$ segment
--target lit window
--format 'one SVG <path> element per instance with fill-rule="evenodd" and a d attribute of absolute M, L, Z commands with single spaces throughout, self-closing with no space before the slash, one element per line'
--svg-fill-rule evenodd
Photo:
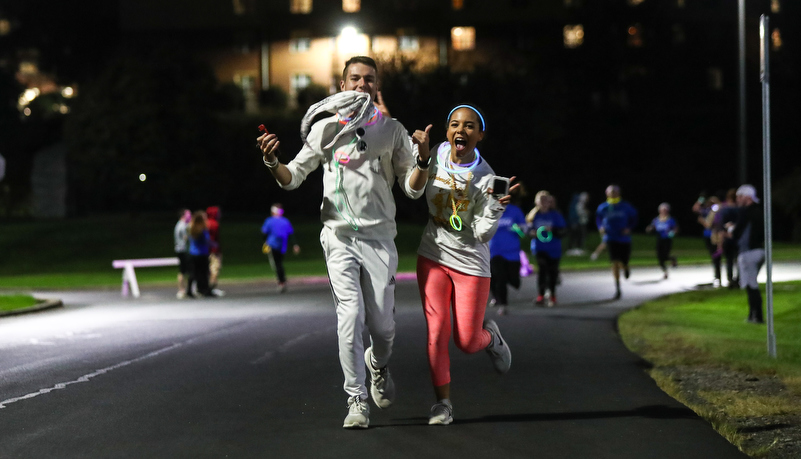
<path fill-rule="evenodd" d="M 8 35 L 10 33 L 11 29 L 11 24 L 9 20 L 7 19 L 0 19 L 0 36 Z"/>
<path fill-rule="evenodd" d="M 685 6 L 685 0 L 677 0 L 677 7 L 680 8 L 684 8 Z"/>
<path fill-rule="evenodd" d="M 452 0 L 452 9 L 455 10 L 461 10 L 464 6 L 464 0 Z"/>
<path fill-rule="evenodd" d="M 290 12 L 293 14 L 307 14 L 311 13 L 312 9 L 312 0 L 290 0 Z"/>
<path fill-rule="evenodd" d="M 772 50 L 777 51 L 781 48 L 782 44 L 782 41 L 780 31 L 777 27 L 771 34 Z"/>
<path fill-rule="evenodd" d="M 235 15 L 242 15 L 246 12 L 246 8 L 243 0 L 233 0 L 233 11 Z"/>
<path fill-rule="evenodd" d="M 710 89 L 718 91 L 723 88 L 723 74 L 721 69 L 716 67 L 708 68 L 708 81 Z"/>
<path fill-rule="evenodd" d="M 290 85 L 291 90 L 294 94 L 307 87 L 311 84 L 311 76 L 307 74 L 294 74 L 291 76 Z"/>
<path fill-rule="evenodd" d="M 583 25 L 580 24 L 576 25 L 568 25 L 564 26 L 563 31 L 563 40 L 565 48 L 576 48 L 582 44 L 584 35 Z"/>
<path fill-rule="evenodd" d="M 630 26 L 627 32 L 628 37 L 627 42 L 630 47 L 643 47 L 642 30 L 642 26 L 638 24 L 634 25 Z"/>
<path fill-rule="evenodd" d="M 627 0 L 627 3 L 632 6 L 636 6 L 644 2 L 644 0 Z"/>
<path fill-rule="evenodd" d="M 311 42 L 311 38 L 292 38 L 289 43 L 289 49 L 291 53 L 299 53 L 306 52 L 310 50 Z"/>
<path fill-rule="evenodd" d="M 398 46 L 400 51 L 417 51 L 419 48 L 419 41 L 418 37 L 414 36 L 400 36 Z"/>
<path fill-rule="evenodd" d="M 342 0 L 342 6 L 343 12 L 349 13 L 360 12 L 360 0 Z"/>
<path fill-rule="evenodd" d="M 458 51 L 467 50 L 471 50 L 475 48 L 475 29 L 472 27 L 456 27 L 451 29 L 451 40 L 453 49 Z"/>
<path fill-rule="evenodd" d="M 771 12 L 774 13 L 779 13 L 781 10 L 781 4 L 780 0 L 771 0 Z"/>

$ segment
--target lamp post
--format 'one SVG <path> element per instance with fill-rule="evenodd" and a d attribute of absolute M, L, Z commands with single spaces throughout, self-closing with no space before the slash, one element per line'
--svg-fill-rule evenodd
<path fill-rule="evenodd" d="M 740 184 L 747 183 L 747 147 L 746 116 L 746 88 L 745 79 L 746 58 L 745 41 L 745 0 L 738 0 L 738 33 L 739 55 L 739 76 L 738 80 L 739 84 L 739 148 L 738 163 L 739 167 L 738 180 Z"/>

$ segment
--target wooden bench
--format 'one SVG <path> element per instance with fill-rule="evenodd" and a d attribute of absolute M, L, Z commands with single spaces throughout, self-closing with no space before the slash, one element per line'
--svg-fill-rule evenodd
<path fill-rule="evenodd" d="M 129 288 L 135 298 L 140 297 L 140 292 L 134 268 L 151 267 L 174 266 L 180 265 L 178 257 L 168 257 L 166 258 L 135 259 L 117 260 L 112 260 L 112 266 L 116 269 L 123 269 L 122 278 L 122 296 L 128 296 Z"/>

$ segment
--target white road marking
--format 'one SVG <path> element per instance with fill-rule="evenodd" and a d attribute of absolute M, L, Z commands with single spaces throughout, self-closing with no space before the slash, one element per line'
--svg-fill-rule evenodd
<path fill-rule="evenodd" d="M 255 365 L 260 364 L 272 358 L 276 355 L 287 351 L 291 347 L 301 342 L 310 337 L 325 333 L 329 333 L 336 330 L 336 327 L 331 327 L 314 332 L 306 333 L 290 340 L 273 350 L 268 351 L 261 357 L 250 363 Z"/>
<path fill-rule="evenodd" d="M 201 336 L 194 337 L 185 341 L 168 346 L 132 359 L 123 361 L 107 367 L 93 371 L 74 380 L 58 383 L 51 387 L 41 389 L 37 391 L 19 397 L 15 397 L 0 401 L 0 409 L 6 408 L 7 405 L 24 400 L 31 399 L 41 395 L 47 394 L 55 390 L 64 389 L 73 384 L 86 382 L 95 377 L 129 365 L 151 358 L 178 348 L 212 336 L 226 334 L 231 332 L 236 328 L 245 327 L 251 325 L 251 322 L 246 322 L 233 325 L 220 330 L 216 330 Z"/>
<path fill-rule="evenodd" d="M 177 348 L 182 346 L 186 343 L 177 343 L 172 345 L 149 353 L 134 359 L 123 361 L 111 366 L 97 370 L 91 373 L 82 376 L 74 380 L 55 384 L 53 387 L 40 389 L 39 391 L 16 397 L 0 401 L 0 409 L 4 408 L 9 404 L 43 395 L 55 390 L 64 389 L 70 385 L 83 382 L 87 382 L 92 378 L 146 359 L 150 358 Z"/>

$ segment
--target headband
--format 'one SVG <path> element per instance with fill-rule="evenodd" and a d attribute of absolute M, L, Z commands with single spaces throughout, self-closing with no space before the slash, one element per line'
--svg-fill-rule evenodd
<path fill-rule="evenodd" d="M 458 109 L 463 108 L 467 108 L 475 112 L 478 116 L 480 120 L 481 124 L 481 131 L 486 131 L 486 124 L 484 119 L 482 115 L 477 108 L 466 104 L 461 104 L 463 105 L 458 105 L 451 110 L 448 116 L 446 121 L 449 121 L 453 113 Z"/>

